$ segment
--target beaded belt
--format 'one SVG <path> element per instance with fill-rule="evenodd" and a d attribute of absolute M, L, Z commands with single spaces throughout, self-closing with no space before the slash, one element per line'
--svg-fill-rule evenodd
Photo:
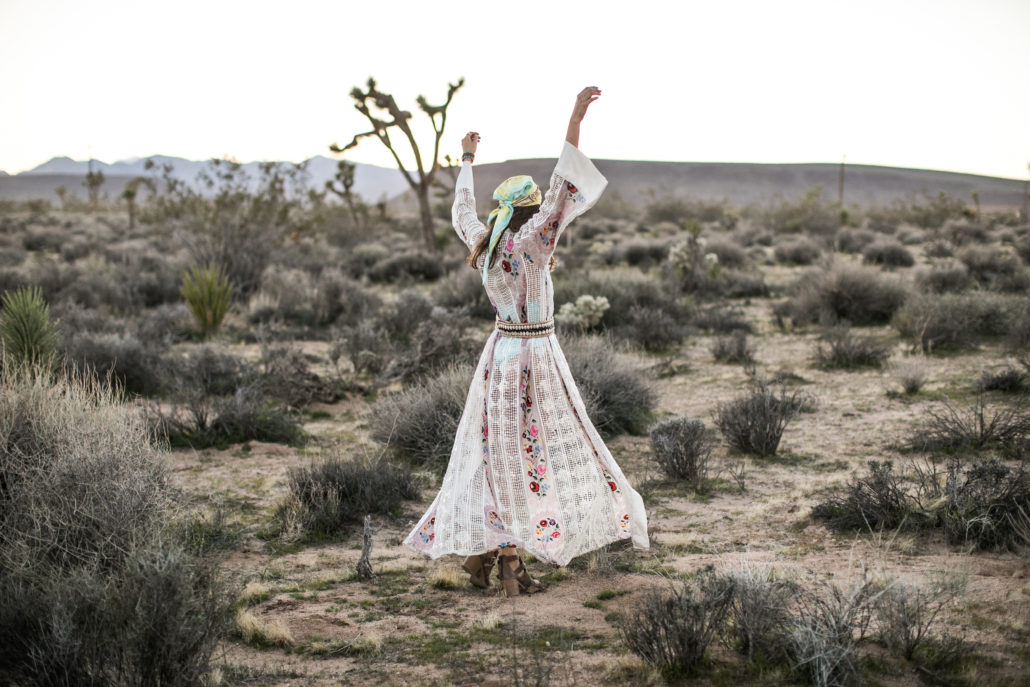
<path fill-rule="evenodd" d="M 552 319 L 543 322 L 525 323 L 514 323 L 496 320 L 495 325 L 496 331 L 503 336 L 521 338 L 536 338 L 549 336 L 555 332 L 554 320 Z"/>

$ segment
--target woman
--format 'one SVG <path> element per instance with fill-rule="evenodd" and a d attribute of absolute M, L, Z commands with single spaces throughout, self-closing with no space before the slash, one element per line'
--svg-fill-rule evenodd
<path fill-rule="evenodd" d="M 471 131 L 463 140 L 462 168 L 457 179 L 452 215 L 455 229 L 470 251 L 469 264 L 481 271 L 485 287 L 496 313 L 496 327 L 486 344 L 470 388 L 439 495 L 404 542 L 434 558 L 453 553 L 467 556 L 463 566 L 476 586 L 488 589 L 490 572 L 500 551 L 499 575 L 505 594 L 534 593 L 543 587 L 528 574 L 517 552 L 517 546 L 556 566 L 566 565 L 572 558 L 618 539 L 631 538 L 636 549 L 649 547 L 643 499 L 630 486 L 589 419 L 554 332 L 551 269 L 556 242 L 569 222 L 595 203 L 608 182 L 578 149 L 580 125 L 590 104 L 598 98 L 601 90 L 590 86 L 577 95 L 564 146 L 544 197 L 530 176 L 511 177 L 493 192 L 499 206 L 488 217 L 489 230 L 476 216 L 472 166 L 480 135 Z"/>

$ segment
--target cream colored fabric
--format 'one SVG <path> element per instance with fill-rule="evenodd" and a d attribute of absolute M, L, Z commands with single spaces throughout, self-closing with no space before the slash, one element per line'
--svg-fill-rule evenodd
<path fill-rule="evenodd" d="M 514 544 L 555 565 L 566 565 L 572 558 L 619 539 L 631 538 L 635 548 L 649 548 L 646 515 L 642 499 L 630 485 L 590 421 L 555 334 L 539 338 L 504 337 L 495 330 L 487 341 L 471 384 L 442 486 L 432 505 L 405 539 L 405 543 L 435 558 L 447 554 L 473 555 L 507 544 Z M 485 287 L 499 319 L 510 322 L 542 322 L 554 317 L 553 288 L 547 264 L 558 238 L 569 222 L 594 204 L 608 183 L 588 158 L 566 142 L 539 212 L 521 227 L 502 236 L 495 265 L 489 269 Z M 487 230 L 476 214 L 471 163 L 465 163 L 459 174 L 452 214 L 455 229 L 470 250 Z"/>

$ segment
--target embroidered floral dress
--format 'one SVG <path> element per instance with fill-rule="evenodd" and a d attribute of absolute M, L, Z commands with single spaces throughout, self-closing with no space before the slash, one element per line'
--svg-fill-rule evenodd
<path fill-rule="evenodd" d="M 632 489 L 590 420 L 555 334 L 537 338 L 508 337 L 495 330 L 487 340 L 468 394 L 441 489 L 426 513 L 404 542 L 434 558 L 447 554 L 475 555 L 510 543 L 556 565 L 564 565 L 577 556 L 619 539 L 631 538 L 635 548 L 648 548 L 646 516 L 641 497 Z M 553 286 L 547 263 L 566 224 L 596 203 L 608 182 L 575 146 L 565 143 L 538 213 L 516 231 L 506 231 L 497 247 L 498 257 L 487 276 L 486 289 L 500 321 L 517 323 L 546 322 L 554 317 Z M 454 227 L 470 250 L 488 230 L 476 215 L 471 163 L 464 163 L 458 177 L 452 214 Z"/>

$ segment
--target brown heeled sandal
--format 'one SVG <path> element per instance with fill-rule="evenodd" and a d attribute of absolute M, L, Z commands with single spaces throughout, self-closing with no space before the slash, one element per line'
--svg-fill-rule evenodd
<path fill-rule="evenodd" d="M 536 593 L 544 590 L 545 586 L 537 580 L 531 577 L 518 554 L 502 554 L 499 559 L 498 574 L 505 595 L 511 596 Z"/>
<path fill-rule="evenodd" d="M 470 583 L 475 586 L 482 589 L 488 589 L 490 586 L 490 574 L 499 553 L 495 550 L 483 554 L 468 556 L 463 563 L 462 569 L 469 573 L 470 577 Z"/>

